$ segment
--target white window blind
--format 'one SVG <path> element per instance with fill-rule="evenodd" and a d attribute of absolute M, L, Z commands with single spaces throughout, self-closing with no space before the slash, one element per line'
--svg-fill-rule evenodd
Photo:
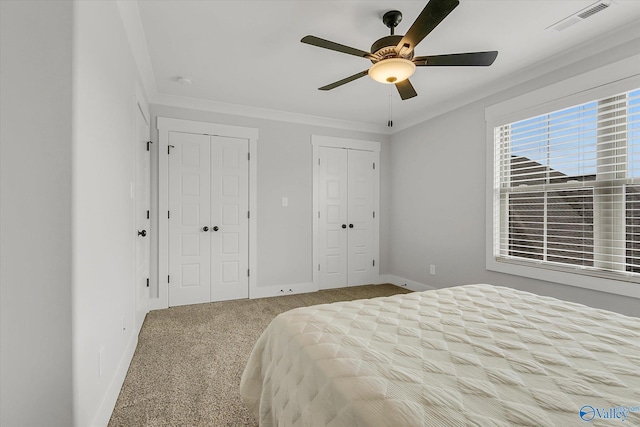
<path fill-rule="evenodd" d="M 640 88 L 631 91 L 500 126 L 494 128 L 495 159 L 494 204 L 494 255 L 497 260 L 603 276 L 640 282 Z"/>

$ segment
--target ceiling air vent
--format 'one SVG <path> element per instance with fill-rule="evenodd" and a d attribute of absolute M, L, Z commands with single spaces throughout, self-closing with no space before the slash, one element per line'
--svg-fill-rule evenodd
<path fill-rule="evenodd" d="M 608 0 L 603 1 L 599 1 L 567 17 L 546 28 L 551 29 L 557 31 L 561 31 L 591 16 L 606 9 L 612 5 L 612 1 Z"/>

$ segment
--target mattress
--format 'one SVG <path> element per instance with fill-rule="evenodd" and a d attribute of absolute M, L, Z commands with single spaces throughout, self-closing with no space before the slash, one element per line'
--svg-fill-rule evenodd
<path fill-rule="evenodd" d="M 261 426 L 524 426 L 547 427 L 579 425 L 586 421 L 593 425 L 640 425 L 640 319 L 508 288 L 479 284 L 356 301 L 335 303 L 295 309 L 277 316 L 257 341 L 241 379 L 241 394 L 245 403 Z"/>

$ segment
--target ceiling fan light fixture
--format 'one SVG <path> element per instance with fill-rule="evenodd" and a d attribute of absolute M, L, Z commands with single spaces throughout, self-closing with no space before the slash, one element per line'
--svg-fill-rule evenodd
<path fill-rule="evenodd" d="M 415 72 L 416 66 L 412 61 L 402 58 L 389 58 L 380 61 L 372 65 L 368 72 L 369 76 L 376 81 L 385 84 L 395 84 L 403 81 L 410 77 Z"/>

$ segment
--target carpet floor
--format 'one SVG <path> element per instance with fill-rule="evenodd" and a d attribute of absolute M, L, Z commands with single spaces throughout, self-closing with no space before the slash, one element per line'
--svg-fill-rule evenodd
<path fill-rule="evenodd" d="M 240 399 L 239 389 L 240 378 L 254 344 L 265 328 L 276 315 L 293 308 L 334 302 L 393 295 L 410 291 L 391 285 L 367 285 L 318 292 L 252 300 L 241 300 L 176 307 L 151 312 L 147 315 L 139 335 L 138 344 L 109 423 L 109 427 L 160 426 L 258 426 Z"/>

